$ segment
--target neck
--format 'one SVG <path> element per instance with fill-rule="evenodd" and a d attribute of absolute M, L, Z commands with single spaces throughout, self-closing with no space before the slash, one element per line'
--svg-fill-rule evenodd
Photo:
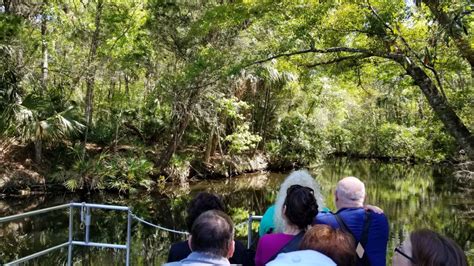
<path fill-rule="evenodd" d="M 337 204 L 337 206 L 336 206 L 338 210 L 345 208 L 362 208 L 363 206 L 363 204 L 362 203 L 358 204 L 360 203 L 339 203 L 341 204 Z"/>
<path fill-rule="evenodd" d="M 292 235 L 296 235 L 301 232 L 301 228 L 300 230 L 297 226 L 291 225 L 286 225 L 284 232 L 286 234 Z"/>

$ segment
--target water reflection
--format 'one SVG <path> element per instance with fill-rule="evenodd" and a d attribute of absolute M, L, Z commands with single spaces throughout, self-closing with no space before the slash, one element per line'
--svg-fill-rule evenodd
<path fill-rule="evenodd" d="M 403 164 L 384 164 L 368 161 L 351 161 L 343 159 L 328 160 L 323 166 L 311 171 L 320 184 L 326 199 L 326 205 L 333 209 L 333 189 L 336 182 L 343 176 L 352 175 L 360 177 L 367 185 L 368 201 L 383 208 L 389 218 L 390 230 L 389 257 L 393 256 L 391 250 L 415 228 L 428 227 L 455 239 L 467 252 L 470 262 L 474 262 L 473 246 L 472 242 L 474 230 L 472 209 L 474 205 L 472 194 L 457 193 L 455 184 L 449 181 L 449 170 L 418 165 L 414 166 Z M 261 214 L 275 199 L 278 188 L 287 173 L 264 173 L 244 175 L 234 179 L 202 181 L 183 188 L 172 186 L 164 188 L 161 193 L 148 194 L 141 192 L 127 197 L 102 193 L 91 195 L 50 195 L 18 199 L 12 198 L 0 200 L 0 216 L 57 205 L 71 201 L 83 201 L 132 206 L 136 214 L 154 223 L 180 230 L 185 229 L 185 208 L 190 199 L 200 191 L 208 191 L 221 194 L 236 224 L 246 219 L 250 213 Z M 39 216 L 0 225 L 0 263 L 4 263 L 66 241 L 67 237 L 68 215 L 65 210 L 52 212 L 46 216 Z M 133 265 L 160 265 L 165 259 L 170 243 L 182 239 L 182 236 L 160 231 L 134 222 L 133 227 L 132 259 Z M 91 241 L 114 243 L 124 243 L 126 236 L 126 215 L 121 212 L 93 210 L 92 215 Z M 76 265 L 121 265 L 125 258 L 125 252 L 103 249 L 75 247 L 74 254 Z M 34 260 L 29 264 L 36 265 L 60 265 L 65 263 L 68 251 L 64 249 Z M 79 214 L 76 210 L 74 238 L 81 240 L 85 237 L 79 229 Z M 237 230 L 237 236 L 245 240 L 246 228 L 242 227 Z"/>

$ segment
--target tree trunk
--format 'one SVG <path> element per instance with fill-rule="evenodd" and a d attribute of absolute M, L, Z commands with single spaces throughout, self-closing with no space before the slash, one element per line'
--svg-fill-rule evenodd
<path fill-rule="evenodd" d="M 254 155 L 259 147 L 263 151 L 265 151 L 265 144 L 267 136 L 267 130 L 268 126 L 267 125 L 268 116 L 269 110 L 268 112 L 269 107 L 270 95 L 270 85 L 266 84 L 265 96 L 264 105 L 263 115 L 262 120 L 259 131 L 262 136 L 262 140 L 260 142 L 258 146 L 257 144 L 254 150 Z"/>
<path fill-rule="evenodd" d="M 42 142 L 41 138 L 36 138 L 34 142 L 35 152 L 35 162 L 39 164 L 42 160 Z"/>
<path fill-rule="evenodd" d="M 90 128 L 92 124 L 93 112 L 94 94 L 95 76 L 96 68 L 94 64 L 95 59 L 97 52 L 98 44 L 99 46 L 100 23 L 103 6 L 103 0 L 98 0 L 96 12 L 95 17 L 95 29 L 92 36 L 90 50 L 88 60 L 88 68 L 86 78 L 86 106 L 85 111 L 86 127 L 84 141 L 84 145 L 83 158 L 85 154 L 85 148 L 87 141 Z"/>
<path fill-rule="evenodd" d="M 187 102 L 181 114 L 176 115 L 174 130 L 173 129 L 172 137 L 167 146 L 160 155 L 159 159 L 159 163 L 158 168 L 162 171 L 168 166 L 171 159 L 181 141 L 181 139 L 185 132 L 188 126 L 191 119 L 191 115 L 194 108 L 194 106 L 197 101 L 200 94 L 200 87 L 195 88 L 191 88 L 192 91 L 187 100 Z"/>
<path fill-rule="evenodd" d="M 409 74 L 420 88 L 427 99 L 432 109 L 444 125 L 447 131 L 454 137 L 461 148 L 465 150 L 470 159 L 474 159 L 474 138 L 470 132 L 457 115 L 444 97 L 440 93 L 440 92 L 428 75 L 418 66 L 412 63 L 401 63 Z"/>
<path fill-rule="evenodd" d="M 208 139 L 204 156 L 203 160 L 205 163 L 209 163 L 210 157 L 211 157 L 211 153 L 213 153 L 213 146 L 215 131 L 215 127 L 213 126 L 211 130 L 211 132 Z"/>
<path fill-rule="evenodd" d="M 164 151 L 161 153 L 159 161 L 159 169 L 162 171 L 168 166 L 170 161 L 178 146 L 181 141 L 182 136 L 184 135 L 185 131 L 188 127 L 191 116 L 190 112 L 186 112 L 181 118 L 177 118 L 178 122 L 176 123 L 178 124 L 173 132 L 172 137 Z"/>
<path fill-rule="evenodd" d="M 129 97 L 129 78 L 127 74 L 124 74 L 125 88 L 125 94 L 128 99 Z"/>
<path fill-rule="evenodd" d="M 48 16 L 46 10 L 48 5 L 48 1 L 45 0 L 42 5 L 41 23 L 41 27 L 42 49 L 42 59 L 43 57 L 41 72 L 42 70 L 41 83 L 41 90 L 40 94 L 42 95 L 45 91 L 47 89 L 48 69 L 48 49 L 46 37 L 47 31 L 47 18 Z"/>

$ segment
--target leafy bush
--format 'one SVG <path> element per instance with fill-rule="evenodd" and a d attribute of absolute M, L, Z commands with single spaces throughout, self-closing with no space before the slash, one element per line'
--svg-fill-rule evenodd
<path fill-rule="evenodd" d="M 305 165 L 317 161 L 325 156 L 333 150 L 326 138 L 326 129 L 325 124 L 317 120 L 320 118 L 314 117 L 308 117 L 297 112 L 292 112 L 281 120 L 277 128 L 277 139 L 267 146 L 272 154 L 285 161 L 292 162 Z"/>
<path fill-rule="evenodd" d="M 259 135 L 253 134 L 249 131 L 249 123 L 244 123 L 243 125 L 237 126 L 236 131 L 230 135 L 226 136 L 225 140 L 229 143 L 229 152 L 232 154 L 240 154 L 255 148 L 262 138 Z"/>
<path fill-rule="evenodd" d="M 137 187 L 143 187 L 147 189 L 151 189 L 155 182 L 151 180 L 149 176 L 153 173 L 153 164 L 143 157 L 127 156 L 122 156 L 118 154 L 103 153 L 87 160 L 77 160 L 70 171 L 64 171 L 60 174 L 55 176 L 55 178 L 64 180 L 64 184 L 68 189 L 73 191 L 77 189 L 111 189 L 121 191 L 119 192 L 129 191 Z"/>

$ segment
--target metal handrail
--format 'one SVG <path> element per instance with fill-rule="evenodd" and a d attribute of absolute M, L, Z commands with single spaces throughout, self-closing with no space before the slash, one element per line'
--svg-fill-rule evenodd
<path fill-rule="evenodd" d="M 46 254 L 53 251 L 64 247 L 69 246 L 69 242 L 66 242 L 59 245 L 43 250 L 35 253 L 18 259 L 5 264 L 6 265 L 15 265 L 24 262 L 28 261 L 35 258 Z"/>
<path fill-rule="evenodd" d="M 84 203 L 86 202 L 78 203 L 72 202 L 70 203 L 28 212 L 0 218 L 0 223 L 16 220 L 27 217 L 52 211 L 67 208 L 69 207 L 69 224 L 68 241 L 58 245 L 15 260 L 7 263 L 4 265 L 12 265 L 27 261 L 46 254 L 53 251 L 68 246 L 68 261 L 67 265 L 72 265 L 72 253 L 74 245 L 82 246 L 107 248 L 122 249 L 126 249 L 126 266 L 129 266 L 130 262 L 131 238 L 131 219 L 132 217 L 131 208 L 125 206 L 109 205 Z M 102 243 L 90 242 L 89 238 L 91 215 L 90 210 L 91 208 L 96 209 L 102 209 L 122 211 L 127 211 L 127 235 L 126 244 L 122 245 L 118 244 Z M 73 239 L 73 209 L 73 208 L 82 207 L 81 222 L 85 222 L 85 237 L 84 241 L 77 241 Z M 87 213 L 84 218 L 84 208 Z"/>
<path fill-rule="evenodd" d="M 72 206 L 69 204 L 62 204 L 64 205 L 60 205 L 43 209 L 18 214 L 0 218 L 0 223 L 6 222 L 35 215 L 44 213 L 69 207 Z"/>
<path fill-rule="evenodd" d="M 248 222 L 248 229 L 247 234 L 248 232 L 247 239 L 247 247 L 249 250 L 252 244 L 252 223 L 254 220 L 257 221 L 261 221 L 263 216 L 255 215 L 249 215 Z"/>
<path fill-rule="evenodd" d="M 186 234 L 188 232 L 179 231 L 162 227 L 146 221 L 133 214 L 131 208 L 126 206 L 111 205 L 71 202 L 72 203 L 65 204 L 28 212 L 18 214 L 0 218 L 0 223 L 7 222 L 56 210 L 64 209 L 69 207 L 69 218 L 68 241 L 64 243 L 46 249 L 24 257 L 15 260 L 5 264 L 6 265 L 13 265 L 27 261 L 64 247 L 68 246 L 68 261 L 67 265 L 72 265 L 73 246 L 101 247 L 103 248 L 126 249 L 126 266 L 129 266 L 130 262 L 131 240 L 131 218 L 138 219 L 136 220 L 159 229 L 174 233 Z M 126 244 L 117 244 L 90 242 L 89 239 L 89 230 L 91 218 L 90 209 L 101 209 L 121 211 L 127 211 L 127 235 Z M 81 218 L 81 222 L 85 222 L 85 237 L 84 241 L 78 241 L 73 239 L 73 208 L 82 208 Z M 252 241 L 252 225 L 253 221 L 261 221 L 262 216 L 256 215 L 250 215 L 247 221 L 248 231 L 248 248 L 250 248 Z M 87 213 L 84 218 L 84 209 Z"/>

